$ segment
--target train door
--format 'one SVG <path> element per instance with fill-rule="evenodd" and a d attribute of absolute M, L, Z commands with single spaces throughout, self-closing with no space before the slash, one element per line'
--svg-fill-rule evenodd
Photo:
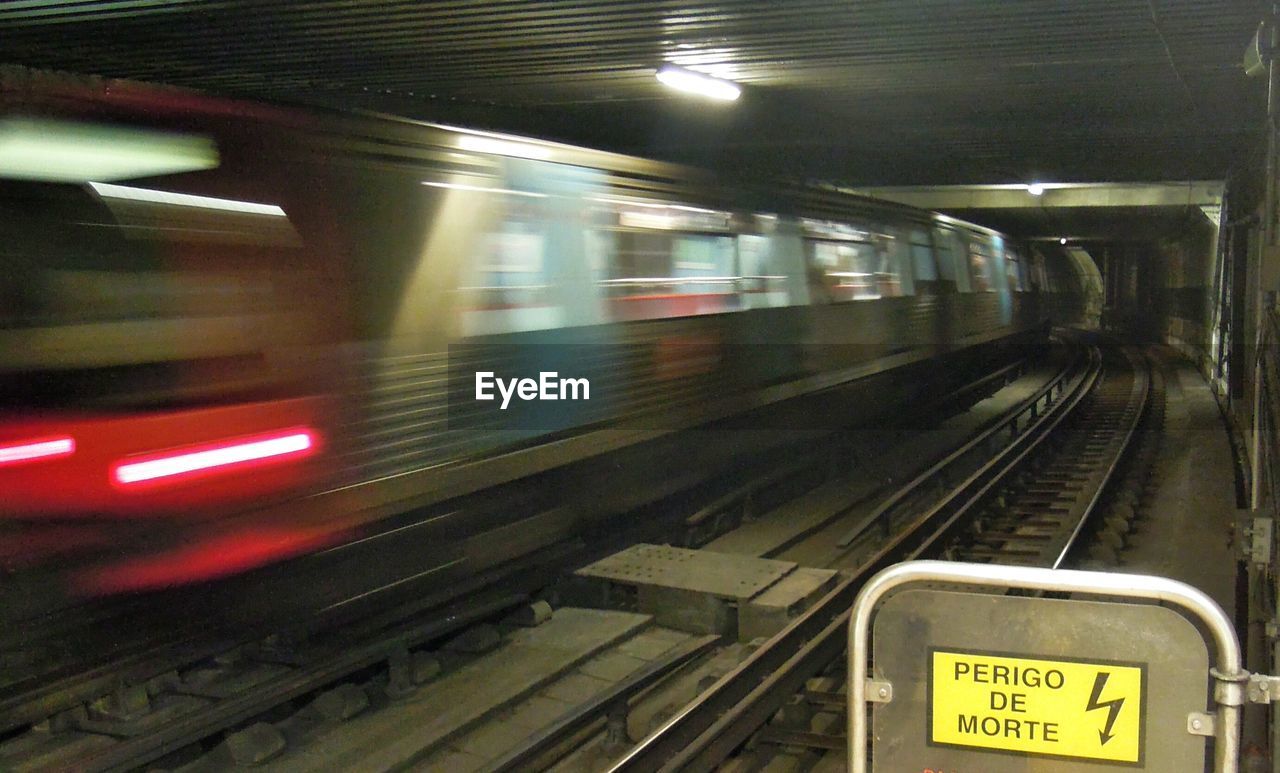
<path fill-rule="evenodd" d="M 966 324 L 966 334 L 985 332 L 996 326 L 1008 325 L 1012 318 L 1011 301 L 1003 264 L 1003 240 L 985 233 L 966 230 L 961 236 L 963 261 L 968 270 L 971 288 L 974 294 L 966 303 L 967 309 L 964 315 Z"/>
<path fill-rule="evenodd" d="M 915 295 L 929 297 L 937 295 L 940 291 L 938 270 L 929 233 L 926 229 L 914 225 L 907 230 L 906 238 L 913 278 L 913 290 Z"/>
<path fill-rule="evenodd" d="M 970 277 L 963 244 L 957 232 L 951 228 L 936 226 L 931 231 L 938 276 L 937 285 L 938 293 L 933 320 L 933 341 L 944 349 L 955 338 L 963 334 L 963 327 L 966 323 L 965 306 L 966 297 L 971 291 Z"/>
<path fill-rule="evenodd" d="M 934 252 L 937 264 L 938 284 L 940 294 L 961 293 L 970 293 L 972 289 L 965 247 L 958 233 L 953 228 L 935 227 L 933 231 Z"/>
<path fill-rule="evenodd" d="M 808 289 L 805 282 L 803 247 L 798 234 L 775 215 L 754 215 L 748 225 L 749 232 L 740 234 L 737 238 L 738 269 L 743 284 L 743 307 L 748 309 L 785 307 L 806 304 L 808 300 Z"/>

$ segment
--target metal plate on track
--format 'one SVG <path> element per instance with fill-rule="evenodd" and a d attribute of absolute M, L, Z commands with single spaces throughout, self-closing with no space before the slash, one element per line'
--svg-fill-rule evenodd
<path fill-rule="evenodd" d="M 575 573 L 581 576 L 598 578 L 626 584 L 683 590 L 728 599 L 749 599 L 796 569 L 796 563 L 650 544 L 638 544 L 580 569 Z"/>

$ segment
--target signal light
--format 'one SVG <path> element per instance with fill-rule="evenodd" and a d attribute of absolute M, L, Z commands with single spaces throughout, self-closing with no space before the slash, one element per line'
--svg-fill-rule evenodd
<path fill-rule="evenodd" d="M 68 436 L 49 438 L 33 439 L 11 444 L 0 445 L 0 465 L 14 464 L 70 455 L 75 451 L 75 440 Z"/>
<path fill-rule="evenodd" d="M 315 433 L 305 427 L 270 434 L 239 438 L 231 441 L 180 449 L 146 457 L 122 460 L 112 466 L 111 477 L 113 484 L 123 487 L 154 483 L 166 483 L 195 476 L 275 463 L 308 455 L 313 452 L 316 445 Z"/>

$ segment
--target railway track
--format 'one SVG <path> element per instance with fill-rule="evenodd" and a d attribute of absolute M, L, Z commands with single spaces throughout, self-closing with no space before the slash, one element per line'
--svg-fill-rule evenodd
<path fill-rule="evenodd" d="M 833 750 L 843 755 L 843 670 L 848 612 L 861 585 L 882 568 L 899 561 L 930 557 L 1057 567 L 1076 560 L 1093 544 L 1121 542 L 1130 528 L 1134 510 L 1124 502 L 1104 510 L 1110 494 L 1143 461 L 1132 454 L 1160 395 L 1143 355 L 1135 350 L 1092 346 L 1072 373 L 1063 373 L 1010 418 L 941 461 L 899 489 L 840 541 L 848 546 L 863 541 L 873 546 L 855 570 L 845 573 L 837 587 L 611 766 L 611 772 L 662 770 L 710 770 L 737 754 L 767 757 L 766 747 L 796 757 L 798 769 Z M 975 468 L 970 458 L 975 450 L 1003 440 L 1004 447 Z M 803 717 L 801 722 L 787 721 L 787 715 Z M 830 729 L 815 733 L 814 724 Z"/>
<path fill-rule="evenodd" d="M 784 703 L 839 711 L 838 681 L 812 682 L 842 659 L 841 622 L 863 578 L 902 558 L 930 555 L 1027 561 L 1028 544 L 1064 557 L 1079 542 L 1085 517 L 1072 519 L 1073 506 L 1092 511 L 1119 465 L 1146 403 L 1147 381 L 1136 361 L 1112 356 L 1107 368 L 1098 349 L 1083 349 L 1076 366 L 1063 369 L 1008 413 L 915 478 L 890 492 L 870 513 L 836 540 L 846 555 L 858 557 L 857 570 L 843 574 L 838 585 L 796 623 L 763 646 L 616 763 L 615 769 L 710 768 L 731 756 L 750 737 L 765 746 L 819 750 L 844 746 L 840 737 L 770 722 Z M 415 690 L 424 643 L 527 601 L 519 594 L 495 594 L 486 605 L 460 607 L 444 620 L 427 616 L 409 617 L 363 634 L 299 648 L 254 645 L 201 670 L 170 672 L 134 687 L 151 695 L 151 705 L 136 717 L 128 716 L 130 693 L 122 692 L 46 721 L 46 728 L 92 735 L 98 742 L 62 759 L 78 769 L 127 770 L 213 737 L 235 741 L 242 750 L 238 765 L 269 757 L 275 741 L 269 729 L 247 723 L 283 704 L 323 706 L 336 718 L 364 710 L 351 675 L 372 673 L 377 694 L 390 699 Z M 592 737 L 607 736 L 612 748 L 626 748 L 626 733 L 617 725 L 628 704 L 711 650 L 704 638 L 677 648 L 610 692 L 571 710 L 490 765 L 493 770 L 544 769 Z M 753 482 L 717 498 L 685 519 L 685 525 L 704 532 L 707 515 L 759 493 L 761 485 Z M 982 392 L 1009 379 L 1012 368 L 977 381 L 969 389 Z M 1013 518 L 1038 508 L 1053 515 L 1014 523 Z M 1067 481 L 1055 489 L 1026 485 L 1029 480 Z M 1071 459 L 1073 454 L 1091 464 L 1053 466 L 1053 459 Z"/>
<path fill-rule="evenodd" d="M 415 688 L 414 663 L 428 645 L 435 646 L 471 625 L 498 618 L 530 600 L 531 587 L 549 584 L 556 572 L 586 562 L 591 552 L 578 542 L 520 571 L 524 585 L 480 584 L 464 603 L 429 608 L 425 593 L 432 577 L 409 578 L 424 587 L 412 603 L 373 606 L 376 613 L 360 616 L 338 635 L 281 629 L 282 635 L 264 636 L 262 628 L 221 628 L 198 617 L 216 608 L 215 598 L 184 605 L 181 593 L 169 594 L 173 603 L 192 612 L 158 638 L 147 639 L 149 627 L 140 626 L 127 638 L 128 646 L 97 649 L 93 642 L 108 638 L 85 636 L 91 666 L 83 669 L 70 659 L 45 673 L 25 665 L 10 672 L 24 676 L 0 695 L 0 768 L 129 770 L 163 758 L 171 753 L 242 733 L 248 761 L 273 743 L 265 737 L 254 738 L 253 719 L 284 705 L 336 706 L 338 716 L 352 711 L 353 694 L 342 686 L 353 674 L 373 674 L 383 696 L 410 692 Z M 1019 362 L 980 378 L 940 400 L 938 411 L 996 389 L 1018 374 Z M 150 610 L 141 600 L 124 600 L 97 611 L 107 628 L 131 627 L 125 614 L 139 614 L 148 626 L 165 610 Z M 561 731 L 581 731 L 598 723 L 599 715 L 589 710 L 558 723 Z M 73 630 L 76 617 L 93 610 L 71 610 L 50 625 Z M 616 537 L 642 542 L 646 535 L 621 531 Z M 513 753 L 508 768 L 520 768 L 527 758 Z M 636 690 L 665 675 L 657 668 Z M 541 743 L 552 747 L 558 736 L 554 731 Z"/>

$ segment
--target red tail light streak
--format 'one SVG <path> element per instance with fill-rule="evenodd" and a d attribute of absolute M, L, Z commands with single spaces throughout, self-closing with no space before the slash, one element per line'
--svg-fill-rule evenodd
<path fill-rule="evenodd" d="M 125 488 L 157 485 L 224 472 L 239 471 L 262 465 L 273 464 L 310 455 L 317 446 L 317 435 L 309 428 L 295 428 L 269 434 L 238 438 L 218 443 L 170 450 L 165 452 L 120 460 L 111 467 L 111 481 L 116 487 Z"/>
<path fill-rule="evenodd" d="M 75 440 L 68 436 L 27 440 L 17 443 L 9 443 L 0 445 L 0 466 L 17 464 L 70 455 L 75 451 Z"/>

